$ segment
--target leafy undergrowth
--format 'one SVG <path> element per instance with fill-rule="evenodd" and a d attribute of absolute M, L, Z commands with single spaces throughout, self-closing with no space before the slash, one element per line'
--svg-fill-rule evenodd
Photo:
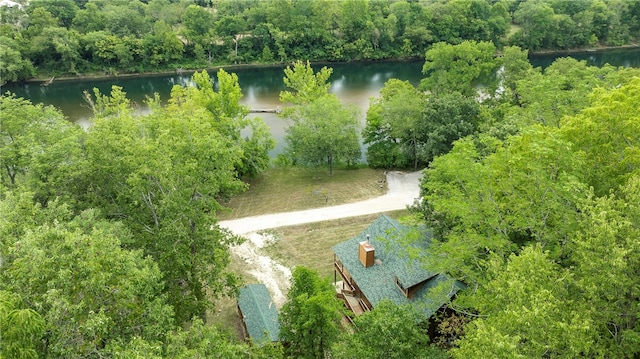
<path fill-rule="evenodd" d="M 305 168 L 274 168 L 258 178 L 249 181 L 249 189 L 245 192 L 235 196 L 227 203 L 222 203 L 231 211 L 219 213 L 218 219 L 225 220 L 272 213 L 292 211 L 336 205 L 364 200 L 382 195 L 387 191 L 383 171 L 369 168 L 349 169 L 336 169 L 330 177 L 327 170 L 323 168 L 316 170 Z"/>

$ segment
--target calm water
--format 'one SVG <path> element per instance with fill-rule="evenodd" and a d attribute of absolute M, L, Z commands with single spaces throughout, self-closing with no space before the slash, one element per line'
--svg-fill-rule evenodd
<path fill-rule="evenodd" d="M 128 96 L 141 110 L 145 109 L 145 99 L 155 93 L 159 94 L 162 100 L 167 100 L 171 89 L 175 85 L 188 85 L 190 81 L 190 74 L 175 74 L 154 76 L 65 81 L 55 81 L 47 86 L 36 84 L 15 84 L 2 86 L 1 93 L 10 91 L 35 103 L 41 103 L 57 107 L 72 121 L 87 125 L 92 113 L 83 98 L 83 91 L 97 88 L 104 94 L 108 94 L 112 85 L 121 86 Z M 344 103 L 353 104 L 362 110 L 361 116 L 363 120 L 371 97 L 377 97 L 385 82 L 392 78 L 409 81 L 416 86 L 423 76 L 421 72 L 423 61 L 409 62 L 342 63 L 325 65 L 334 69 L 330 81 L 332 85 L 330 91 L 336 94 Z M 242 103 L 250 108 L 261 109 L 274 108 L 280 105 L 278 98 L 279 92 L 285 89 L 283 81 L 283 67 L 247 67 L 226 70 L 236 73 L 244 95 Z M 545 67 L 561 56 L 570 56 L 580 60 L 586 60 L 590 65 L 601 66 L 608 62 L 615 66 L 640 67 L 640 48 L 632 49 L 564 54 L 540 55 L 531 56 L 530 60 L 533 65 Z M 280 152 L 285 125 L 284 121 L 271 114 L 251 114 L 263 118 L 272 131 L 279 144 L 272 154 Z"/>

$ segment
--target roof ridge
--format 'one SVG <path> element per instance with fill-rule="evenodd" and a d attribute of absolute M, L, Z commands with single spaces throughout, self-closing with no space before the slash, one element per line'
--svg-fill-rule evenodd
<path fill-rule="evenodd" d="M 247 299 L 251 300 L 253 306 L 257 312 L 255 317 L 261 321 L 260 325 L 263 329 L 262 333 L 259 334 L 262 339 L 273 340 L 275 335 L 277 339 L 278 328 L 273 328 L 273 325 L 278 325 L 277 320 L 274 324 L 270 319 L 269 311 L 271 309 L 271 305 L 275 305 L 265 284 L 261 283 L 255 283 L 243 286 L 247 290 L 243 291 L 249 295 Z M 268 310 L 263 310 L 261 303 L 268 301 L 260 300 L 269 298 Z M 246 313 L 242 315 L 246 318 Z M 266 297 L 262 295 L 266 293 Z"/>
<path fill-rule="evenodd" d="M 267 320 L 260 304 L 261 302 L 254 291 L 252 289 L 251 294 L 251 295 L 253 299 L 257 309 L 258 309 L 259 313 L 261 319 L 264 324 L 267 324 Z M 254 288 L 257 288 L 257 286 L 264 287 L 266 291 L 266 285 L 262 284 L 256 284 Z M 269 305 L 273 302 L 269 295 L 270 300 Z"/>
<path fill-rule="evenodd" d="M 406 226 L 404 226 L 398 221 L 384 214 L 381 214 L 379 218 L 379 219 L 382 218 L 385 220 L 399 232 L 405 229 Z"/>

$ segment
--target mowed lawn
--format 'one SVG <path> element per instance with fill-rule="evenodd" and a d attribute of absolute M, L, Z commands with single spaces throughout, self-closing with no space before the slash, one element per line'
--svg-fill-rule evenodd
<path fill-rule="evenodd" d="M 307 168 L 273 168 L 266 173 L 255 179 L 249 181 L 249 187 L 247 191 L 235 196 L 229 201 L 222 204 L 231 210 L 218 213 L 219 220 L 225 220 L 272 213 L 292 211 L 343 204 L 367 199 L 383 195 L 387 189 L 384 181 L 384 171 L 370 168 L 346 169 L 336 169 L 330 177 L 326 168 L 320 168 L 316 170 Z"/>

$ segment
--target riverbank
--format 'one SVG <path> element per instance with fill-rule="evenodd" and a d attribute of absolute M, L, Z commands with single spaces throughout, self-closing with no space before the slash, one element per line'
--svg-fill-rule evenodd
<path fill-rule="evenodd" d="M 79 74 L 74 76 L 70 75 L 55 76 L 47 75 L 42 75 L 31 78 L 25 81 L 25 83 L 40 84 L 46 84 L 54 82 L 64 82 L 84 80 L 101 80 L 115 78 L 123 79 L 147 77 L 160 77 L 165 76 L 186 74 L 188 75 L 205 70 L 209 72 L 214 72 L 220 69 L 231 70 L 251 67 L 252 68 L 268 68 L 280 66 L 284 67 L 286 64 L 276 63 L 265 64 L 261 63 L 252 63 L 250 64 L 240 64 L 218 65 L 207 68 L 181 69 L 152 71 L 132 73 L 118 73 L 114 74 L 104 73 L 89 73 Z"/>
<path fill-rule="evenodd" d="M 545 50 L 529 51 L 529 55 L 549 55 L 566 53 L 569 54 L 582 53 L 597 52 L 601 52 L 619 50 L 631 49 L 640 48 L 640 43 L 633 43 L 624 45 L 616 46 L 608 46 L 602 45 L 594 47 L 584 48 L 569 49 L 559 50 Z"/>
<path fill-rule="evenodd" d="M 284 68 L 292 62 L 274 62 L 272 63 L 223 64 L 202 68 L 194 68 L 140 72 L 136 73 L 122 73 L 112 74 L 103 72 L 101 73 L 87 73 L 75 75 L 70 75 L 54 76 L 50 74 L 39 75 L 26 81 L 24 83 L 47 85 L 53 82 L 69 82 L 87 80 L 146 78 L 160 77 L 174 75 L 190 75 L 196 72 L 204 70 L 212 73 L 222 69 L 232 72 L 236 70 L 251 68 L 259 69 L 262 68 Z M 585 48 L 554 50 L 549 49 L 545 50 L 529 51 L 529 56 L 545 56 L 557 54 L 567 54 L 598 53 L 619 50 L 635 49 L 640 48 L 640 43 L 634 43 L 618 46 L 607 46 L 601 45 Z M 405 62 L 424 60 L 424 58 L 401 58 L 397 59 L 387 59 L 375 61 L 370 60 L 366 61 L 351 61 L 343 62 L 321 61 L 316 61 L 310 62 L 316 66 L 352 63 L 360 63 L 365 64 L 379 62 Z"/>
<path fill-rule="evenodd" d="M 24 81 L 24 83 L 47 85 L 53 82 L 68 82 L 88 80 L 122 79 L 141 78 L 149 78 L 176 75 L 190 75 L 196 72 L 206 70 L 207 72 L 214 73 L 221 69 L 231 72 L 249 68 L 253 69 L 268 68 L 284 68 L 293 62 L 275 62 L 273 63 L 256 63 L 234 64 L 218 65 L 206 68 L 167 70 L 117 74 L 99 73 L 89 73 L 72 76 L 68 75 L 59 76 L 45 75 L 38 76 Z M 424 58 L 417 58 L 410 58 L 387 59 L 375 60 L 351 61 L 340 62 L 332 61 L 309 61 L 314 66 L 329 66 L 337 64 L 345 64 L 358 63 L 363 64 L 393 62 L 408 62 L 424 60 Z"/>

